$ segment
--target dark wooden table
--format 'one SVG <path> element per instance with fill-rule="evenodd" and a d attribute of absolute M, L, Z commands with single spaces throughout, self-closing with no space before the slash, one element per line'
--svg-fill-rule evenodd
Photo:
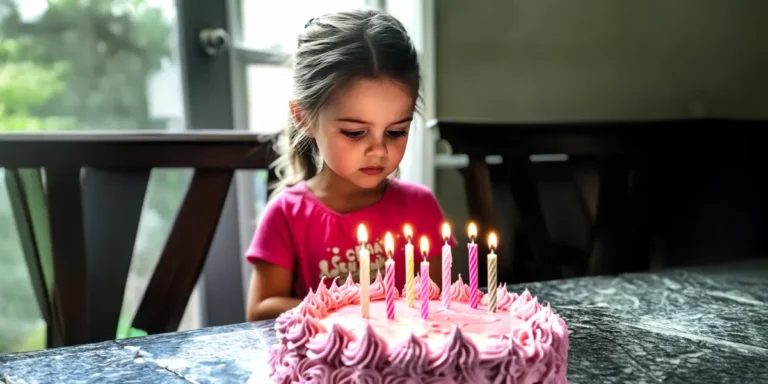
<path fill-rule="evenodd" d="M 527 284 L 528 289 L 543 301 L 550 301 L 556 311 L 564 317 L 572 331 L 568 375 L 570 383 L 768 383 L 768 261 L 757 261 L 744 264 L 671 271 L 654 274 L 631 274 L 614 277 L 595 277 Z M 276 342 L 272 320 L 185 332 L 165 334 L 22 354 L 0 356 L 0 378 L 11 383 L 79 383 L 83 382 L 114 383 L 150 382 L 155 383 L 268 383 L 266 367 L 267 347 Z M 513 286 L 510 290 L 521 291 L 523 286 Z"/>

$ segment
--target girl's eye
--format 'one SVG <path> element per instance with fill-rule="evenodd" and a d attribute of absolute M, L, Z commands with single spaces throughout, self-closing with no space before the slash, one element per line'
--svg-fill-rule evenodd
<path fill-rule="evenodd" d="M 341 130 L 342 134 L 350 138 L 359 138 L 363 136 L 364 132 L 365 131 L 359 130 L 352 130 L 354 131 L 346 130 Z"/>
<path fill-rule="evenodd" d="M 408 132 L 404 130 L 389 130 L 388 129 L 387 134 L 390 138 L 398 138 L 407 136 L 407 134 Z"/>

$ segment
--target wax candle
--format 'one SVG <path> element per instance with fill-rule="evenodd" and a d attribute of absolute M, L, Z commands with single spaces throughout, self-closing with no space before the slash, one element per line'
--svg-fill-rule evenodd
<path fill-rule="evenodd" d="M 427 260 L 429 248 L 429 244 L 426 237 L 422 235 L 420 242 L 420 249 L 423 260 L 421 263 L 421 271 L 420 275 L 421 279 L 421 319 L 427 319 L 429 315 L 429 285 L 430 281 L 429 274 L 429 263 Z"/>
<path fill-rule="evenodd" d="M 444 309 L 449 309 L 451 302 L 451 294 L 450 287 L 451 287 L 452 259 L 451 248 L 448 242 L 451 236 L 449 223 L 444 223 L 442 227 L 442 236 L 444 240 L 444 244 L 442 248 L 442 304 Z"/>
<path fill-rule="evenodd" d="M 395 317 L 394 302 L 394 293 L 395 287 L 394 283 L 395 279 L 395 264 L 392 258 L 392 256 L 394 249 L 394 240 L 391 233 L 387 232 L 385 236 L 385 251 L 387 255 L 387 260 L 385 263 L 385 298 L 387 318 L 392 321 Z"/>
<path fill-rule="evenodd" d="M 407 239 L 407 243 L 405 246 L 406 272 L 406 293 L 407 305 L 410 307 L 414 307 L 414 299 L 415 295 L 414 290 L 414 247 L 411 243 L 413 232 L 409 225 L 404 225 L 404 235 Z"/>
<path fill-rule="evenodd" d="M 367 230 L 363 224 L 359 224 L 357 237 L 360 244 L 360 250 L 358 254 L 360 289 L 359 287 L 360 298 L 361 316 L 364 318 L 370 318 L 369 305 L 370 296 L 369 292 L 370 278 L 370 252 L 367 250 L 366 245 L 368 238 Z"/>
<path fill-rule="evenodd" d="M 489 246 L 490 252 L 487 257 L 488 265 L 488 287 L 489 303 L 488 312 L 496 312 L 497 308 L 497 255 L 494 253 L 497 246 L 497 239 L 495 234 L 491 233 L 489 236 Z"/>
<path fill-rule="evenodd" d="M 477 234 L 477 228 L 474 223 L 470 223 L 468 227 L 468 233 L 470 240 L 468 244 L 469 273 L 470 283 L 469 287 L 470 291 L 470 308 L 476 309 L 479 303 L 478 286 L 478 247 L 475 241 Z"/>

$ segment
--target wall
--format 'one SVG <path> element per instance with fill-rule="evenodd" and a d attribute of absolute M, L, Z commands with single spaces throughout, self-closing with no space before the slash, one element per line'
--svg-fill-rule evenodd
<path fill-rule="evenodd" d="M 553 120 L 660 118 L 681 116 L 744 117 L 768 118 L 768 15 L 768 2 L 761 0 L 655 0 L 637 1 L 593 0 L 570 2 L 551 0 L 484 0 L 480 2 L 441 0 L 436 2 L 437 88 L 437 109 L 439 118 L 463 118 L 524 121 Z"/>
<path fill-rule="evenodd" d="M 523 1 L 519 0 L 437 0 L 435 4 L 436 90 L 438 118 L 507 121 L 555 121 L 670 118 L 691 116 L 710 117 L 768 118 L 768 0 L 649 0 L 639 1 L 587 0 L 575 2 L 552 0 Z M 435 190 L 448 218 L 460 231 L 468 218 L 463 181 L 457 170 L 437 169 Z M 459 231 L 460 246 L 454 252 L 454 273 L 466 277 L 466 251 L 462 250 L 466 235 Z M 438 153 L 450 152 L 444 143 L 437 143 Z"/>

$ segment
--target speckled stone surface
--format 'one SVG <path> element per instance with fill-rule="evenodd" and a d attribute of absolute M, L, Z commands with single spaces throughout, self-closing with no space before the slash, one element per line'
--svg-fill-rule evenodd
<path fill-rule="evenodd" d="M 543 302 L 549 301 L 573 331 L 570 343 L 568 377 L 571 383 L 768 383 L 768 261 L 735 266 L 682 271 L 552 281 L 510 287 L 511 291 L 519 292 L 526 287 Z M 271 321 L 221 327 L 15 355 L 0 356 L 0 382 L 20 383 L 269 383 L 266 369 L 267 347 L 276 341 Z"/>

